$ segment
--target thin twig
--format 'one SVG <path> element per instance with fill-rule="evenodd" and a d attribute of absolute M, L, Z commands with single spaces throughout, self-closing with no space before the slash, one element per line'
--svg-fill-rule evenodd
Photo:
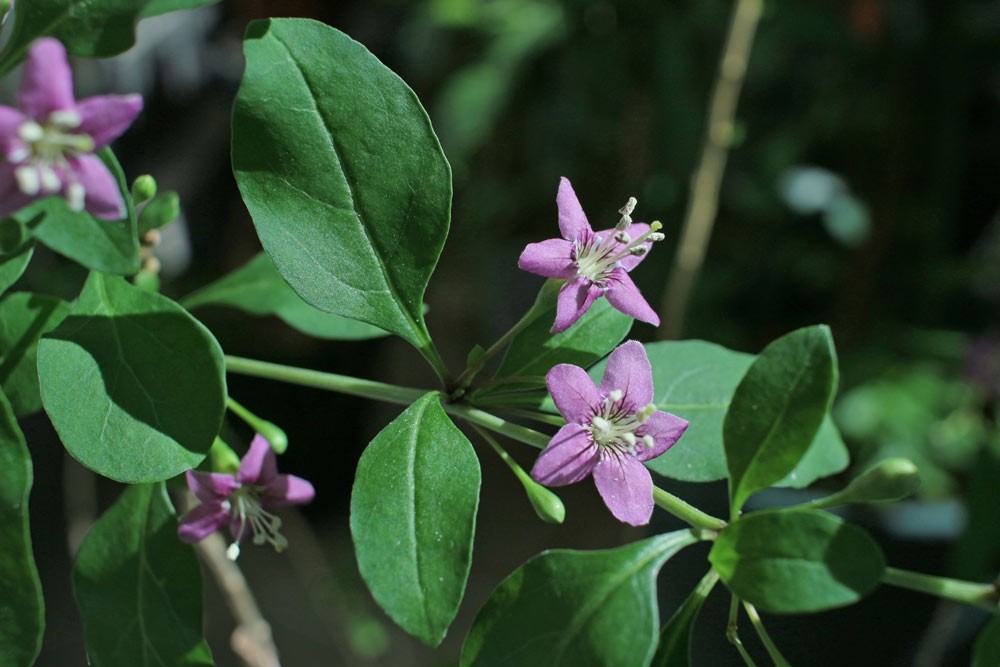
<path fill-rule="evenodd" d="M 690 197 L 673 266 L 664 293 L 660 308 L 661 325 L 657 334 L 663 339 L 678 339 L 682 333 L 687 305 L 704 260 L 717 212 L 721 183 L 734 133 L 735 112 L 746 73 L 749 57 L 762 10 L 762 0 L 737 0 L 732 13 L 729 30 L 721 58 L 708 114 L 700 161 L 692 180 Z"/>

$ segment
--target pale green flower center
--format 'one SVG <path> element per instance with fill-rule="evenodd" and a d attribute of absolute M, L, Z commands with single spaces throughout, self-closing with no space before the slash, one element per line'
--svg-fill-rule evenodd
<path fill-rule="evenodd" d="M 601 408 L 591 419 L 588 429 L 595 444 L 602 450 L 601 455 L 605 456 L 605 450 L 636 455 L 638 447 L 652 448 L 656 442 L 650 435 L 639 436 L 636 432 L 652 415 L 656 410 L 656 405 L 650 404 L 633 413 L 628 411 L 623 404 L 624 392 L 617 388 L 604 398 Z"/>
<path fill-rule="evenodd" d="M 83 123 L 80 114 L 72 110 L 53 111 L 43 124 L 33 120 L 27 120 L 18 127 L 18 135 L 27 147 L 10 153 L 7 160 L 19 165 L 15 170 L 15 176 L 19 189 L 28 196 L 52 194 L 59 192 L 63 186 L 63 177 L 72 179 L 72 172 L 67 162 L 67 156 L 93 152 L 94 140 L 88 134 L 73 132 Z M 82 184 L 71 179 L 67 186 L 67 199 L 72 210 L 83 210 L 86 192 Z"/>

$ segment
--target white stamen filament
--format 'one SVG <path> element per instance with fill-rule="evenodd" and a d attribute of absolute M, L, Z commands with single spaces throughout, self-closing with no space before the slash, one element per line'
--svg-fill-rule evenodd
<path fill-rule="evenodd" d="M 630 407 L 623 402 L 626 397 L 624 390 L 614 388 L 603 400 L 599 411 L 591 417 L 589 428 L 593 441 L 601 450 L 602 456 L 616 452 L 636 455 L 636 449 L 639 444 L 648 449 L 655 447 L 655 439 L 647 434 L 639 435 L 635 432 L 656 412 L 655 404 L 650 404 L 634 412 L 630 412 Z"/>
<path fill-rule="evenodd" d="M 617 233 L 607 238 L 596 235 L 586 244 L 577 241 L 574 254 L 578 275 L 586 278 L 599 287 L 604 287 L 604 283 L 615 268 L 621 266 L 621 260 L 627 257 L 641 255 L 647 251 L 646 242 L 654 242 L 663 239 L 663 235 L 657 231 L 663 226 L 658 222 L 653 222 L 648 231 L 634 240 L 619 226 Z"/>
<path fill-rule="evenodd" d="M 252 543 L 259 545 L 269 543 L 279 552 L 288 546 L 288 541 L 280 532 L 282 524 L 281 519 L 263 508 L 259 496 L 259 487 L 247 485 L 236 490 L 231 497 L 232 503 L 230 514 L 238 522 L 239 530 L 235 538 L 235 543 L 229 547 L 238 557 L 239 551 L 239 543 L 243 538 L 248 526 L 252 535 Z"/>

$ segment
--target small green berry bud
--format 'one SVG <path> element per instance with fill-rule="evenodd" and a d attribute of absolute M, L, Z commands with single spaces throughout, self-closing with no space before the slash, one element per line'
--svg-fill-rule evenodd
<path fill-rule="evenodd" d="M 823 508 L 850 503 L 885 503 L 898 501 L 912 494 L 920 486 L 920 479 L 917 467 L 913 462 L 903 458 L 889 458 L 880 462 L 854 479 L 841 491 L 826 498 L 818 499 L 810 503 L 810 507 Z"/>
<path fill-rule="evenodd" d="M 217 436 L 210 449 L 208 456 L 211 470 L 217 472 L 235 474 L 238 470 L 240 466 L 240 457 L 220 438 Z"/>
<path fill-rule="evenodd" d="M 157 192 L 157 184 L 155 180 L 151 175 L 145 174 L 136 178 L 132 185 L 132 197 L 135 205 L 143 204 L 153 198 Z"/>

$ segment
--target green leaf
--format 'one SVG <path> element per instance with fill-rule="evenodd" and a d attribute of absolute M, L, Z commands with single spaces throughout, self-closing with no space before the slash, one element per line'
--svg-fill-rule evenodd
<path fill-rule="evenodd" d="M 81 544 L 73 570 L 74 594 L 83 620 L 89 664 L 93 667 L 195 667 L 213 664 L 209 648 L 202 636 L 202 610 L 200 569 L 191 547 L 179 541 L 174 513 L 163 483 L 128 487 L 120 498 L 93 526 Z"/>
<path fill-rule="evenodd" d="M 350 520 L 360 572 L 377 602 L 401 627 L 430 645 L 440 644 L 462 600 L 470 566 L 481 477 L 478 461 L 469 441 L 444 413 L 437 393 L 427 393 L 381 431 L 369 445 L 359 461 L 352 494 Z"/>
<path fill-rule="evenodd" d="M 43 338 L 38 350 L 38 369 L 43 405 L 67 450 L 84 465 L 112 479 L 132 483 L 163 480 L 199 465 L 218 433 L 225 408 L 226 387 L 222 352 L 211 333 L 179 306 L 163 296 L 138 289 L 122 279 L 93 273 L 63 323 Z"/>
<path fill-rule="evenodd" d="M 260 253 L 243 266 L 217 281 L 195 292 L 181 301 L 186 308 L 192 309 L 211 304 L 230 306 L 257 315 L 276 315 L 290 326 L 304 333 L 320 338 L 346 340 L 358 340 L 385 336 L 387 332 L 372 325 L 321 311 L 306 303 L 288 284 L 277 271 L 266 253 Z"/>
<path fill-rule="evenodd" d="M 656 598 L 656 576 L 665 561 L 683 548 L 698 541 L 690 531 L 684 530 L 662 535 L 614 549 L 586 552 L 566 550 L 547 551 L 529 560 L 500 584 L 480 611 L 465 641 L 460 662 L 461 667 L 490 667 L 504 665 L 544 665 L 548 667 L 572 667 L 613 665 L 619 667 L 648 664 L 654 653 L 659 622 Z"/>
<path fill-rule="evenodd" d="M 120 221 L 112 221 L 96 218 L 85 212 L 72 211 L 61 197 L 47 197 L 17 212 L 13 217 L 25 224 L 34 238 L 59 253 L 94 271 L 123 275 L 135 274 L 139 269 L 137 223 L 129 194 L 123 194 L 127 210 L 127 217 Z M 129 192 L 120 166 L 110 149 L 105 148 L 98 153 L 118 182 L 120 190 L 124 193 Z"/>
<path fill-rule="evenodd" d="M 516 336 L 494 377 L 525 376 L 543 376 L 554 366 L 560 363 L 567 363 L 587 368 L 606 355 L 625 338 L 632 326 L 633 319 L 613 308 L 606 299 L 600 299 L 570 328 L 558 335 L 549 332 L 555 317 L 555 305 L 543 314 Z"/>
<path fill-rule="evenodd" d="M 40 336 L 54 329 L 70 311 L 69 305 L 57 298 L 35 294 L 19 292 L 6 295 L 0 302 L 0 385 L 7 396 L 15 413 L 20 416 L 34 413 L 41 409 L 37 364 L 37 347 Z"/>
<path fill-rule="evenodd" d="M 134 26 L 149 0 L 17 0 L 14 12 L 14 24 L 9 38 L 0 55 L 0 73 L 5 73 L 24 58 L 30 44 L 36 39 L 43 36 L 53 36 L 63 42 L 70 54 L 87 57 L 105 57 L 115 55 L 129 49 L 135 42 Z"/>
<path fill-rule="evenodd" d="M 191 9 L 211 4 L 216 4 L 219 0 L 147 0 L 148 4 L 142 12 L 142 17 L 148 17 L 167 13 L 175 11 Z"/>
<path fill-rule="evenodd" d="M 680 441 L 663 455 L 647 463 L 648 467 L 660 475 L 685 481 L 701 482 L 722 479 L 728 475 L 723 444 L 723 422 L 734 391 L 754 359 L 754 355 L 733 351 L 705 340 L 655 342 L 645 345 L 653 370 L 656 404 L 659 409 L 681 416 L 691 423 Z M 827 417 L 807 453 L 794 471 L 775 485 L 805 487 L 814 480 L 841 471 L 848 463 L 847 450 L 832 420 Z M 601 362 L 590 371 L 591 376 L 598 382 L 607 363 Z"/>
<path fill-rule="evenodd" d="M 689 667 L 691 663 L 690 658 L 690 650 L 691 640 L 696 620 L 705 601 L 718 580 L 718 574 L 711 570 L 701 581 L 662 629 L 657 650 L 652 662 L 652 667 Z"/>
<path fill-rule="evenodd" d="M 4 292 L 16 283 L 27 267 L 33 254 L 34 242 L 27 234 L 22 224 L 13 218 L 0 219 L 0 293 Z"/>
<path fill-rule="evenodd" d="M 842 471 L 850 464 L 850 454 L 831 416 L 827 413 L 808 448 L 793 470 L 773 485 L 780 487 L 805 488 L 817 480 Z"/>
<path fill-rule="evenodd" d="M 395 333 L 423 349 L 429 340 L 422 314 L 423 295 L 449 230 L 452 174 L 428 118 L 413 92 L 361 45 L 334 29 L 307 19 L 274 19 L 251 23 L 244 46 L 248 65 L 235 102 L 233 121 L 233 167 L 236 179 L 265 249 L 281 275 L 308 302 L 321 310 L 364 321 Z"/>
<path fill-rule="evenodd" d="M 828 513 L 810 510 L 775 510 L 752 513 L 731 523 L 720 533 L 709 555 L 709 559 L 725 584 L 738 596 L 765 611 L 780 613 L 799 613 L 821 611 L 855 603 L 877 586 L 886 566 L 880 548 L 867 533 Z"/>
<path fill-rule="evenodd" d="M 30 455 L 6 398 L 0 393 L 0 546 L 0 655 L 0 663 L 6 667 L 31 667 L 40 651 L 44 626 L 42 589 L 33 557 L 29 527 L 28 506 L 29 494 L 32 483 L 32 469 Z"/>
<path fill-rule="evenodd" d="M 1000 615 L 994 615 L 986 624 L 980 632 L 974 644 L 973 652 L 972 667 L 994 667 L 1000 663 Z"/>
<path fill-rule="evenodd" d="M 792 472 L 806 453 L 830 407 L 837 379 L 835 354 L 829 328 L 822 325 L 797 330 L 773 342 L 763 350 L 745 374 L 734 394 L 724 422 L 723 437 L 729 473 L 733 512 L 737 511 L 751 493 L 776 483 Z"/>

